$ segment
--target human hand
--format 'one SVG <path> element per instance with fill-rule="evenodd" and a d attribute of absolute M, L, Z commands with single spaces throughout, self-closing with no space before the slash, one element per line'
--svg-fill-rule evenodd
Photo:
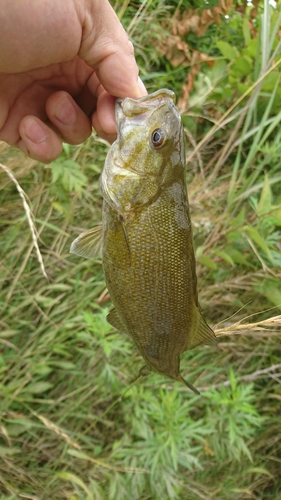
<path fill-rule="evenodd" d="M 116 15 L 107 0 L 47 0 L 19 2 L 0 0 L 1 29 L 0 34 L 0 139 L 19 148 L 30 157 L 48 163 L 56 158 L 61 152 L 63 141 L 73 144 L 81 143 L 89 137 L 93 126 L 99 135 L 111 142 L 115 139 L 114 96 L 136 98 L 146 94 L 145 87 L 138 78 L 138 69 L 133 53 L 133 47 Z"/>

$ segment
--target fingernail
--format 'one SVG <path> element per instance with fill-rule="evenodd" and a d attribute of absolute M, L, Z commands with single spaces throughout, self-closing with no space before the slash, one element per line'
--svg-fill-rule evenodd
<path fill-rule="evenodd" d="M 147 91 L 145 86 L 140 77 L 138 77 L 138 85 L 140 90 L 142 94 L 143 95 L 147 95 Z"/>
<path fill-rule="evenodd" d="M 47 134 L 45 130 L 37 121 L 32 118 L 31 118 L 26 121 L 25 126 L 25 132 L 28 139 L 37 144 L 44 142 L 47 136 Z"/>
<path fill-rule="evenodd" d="M 55 113 L 56 118 L 64 125 L 69 125 L 73 124 L 76 119 L 77 115 L 76 111 L 73 105 L 67 97 L 64 97 L 58 104 Z"/>

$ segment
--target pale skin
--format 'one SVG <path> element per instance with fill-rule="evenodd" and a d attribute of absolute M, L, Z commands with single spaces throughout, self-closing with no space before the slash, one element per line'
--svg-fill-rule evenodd
<path fill-rule="evenodd" d="M 44 163 L 48 163 L 58 157 L 62 149 L 62 142 L 78 144 L 86 140 L 90 135 L 93 126 L 99 135 L 111 142 L 115 137 L 114 101 L 116 96 L 137 98 L 146 94 L 145 88 L 138 78 L 138 69 L 134 56 L 133 47 L 116 15 L 107 0 L 8 0 L 0 0 L 0 140 L 17 147 L 29 156 Z"/>

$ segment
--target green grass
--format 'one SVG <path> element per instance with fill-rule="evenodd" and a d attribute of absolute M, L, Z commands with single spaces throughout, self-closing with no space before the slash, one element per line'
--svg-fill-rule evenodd
<path fill-rule="evenodd" d="M 223 129 L 210 132 L 212 126 L 237 99 L 231 66 L 224 66 L 224 87 L 230 90 L 226 96 L 211 91 L 198 106 L 188 110 L 183 118 L 188 132 L 187 154 L 192 159 L 188 166 L 187 177 L 196 252 L 199 296 L 205 318 L 217 330 L 219 349 L 201 346 L 181 356 L 183 375 L 202 392 L 199 398 L 184 387 L 154 373 L 129 389 L 143 363 L 129 338 L 113 330 L 105 319 L 111 304 L 106 295 L 101 262 L 84 260 L 69 254 L 70 243 L 79 233 L 101 219 L 101 198 L 98 181 L 108 147 L 95 136 L 79 147 L 66 146 L 60 158 L 50 166 L 45 166 L 25 157 L 14 149 L 0 143 L 0 162 L 11 171 L 28 197 L 38 235 L 38 242 L 48 278 L 43 276 L 34 246 L 25 210 L 14 182 L 0 168 L 0 288 L 0 500 L 34 499 L 51 500 L 199 500 L 280 499 L 281 455 L 280 304 L 281 253 L 280 238 L 281 214 L 279 143 L 279 91 L 275 80 L 270 92 L 258 87 L 234 109 Z M 178 98 L 184 83 L 186 68 L 173 68 L 159 52 L 158 42 L 165 17 L 165 3 L 148 2 L 146 11 L 131 23 L 136 7 L 132 3 L 122 15 L 122 21 L 131 31 L 142 72 L 156 75 L 146 81 L 150 90 L 174 83 Z M 213 69 L 202 65 L 192 96 L 195 103 L 202 92 L 201 82 L 214 77 Z M 260 62 L 260 68 L 255 67 L 245 83 L 249 88 L 267 66 Z M 236 37 L 240 37 L 239 51 L 244 50 L 239 16 L 234 11 L 231 22 L 237 24 Z M 213 25 L 209 28 L 219 37 L 229 29 L 225 21 L 219 26 Z M 143 34 L 148 25 L 156 47 L 154 52 Z M 268 40 L 274 31 L 277 15 L 273 12 Z M 198 50 L 205 48 L 206 36 L 198 40 Z M 221 57 L 215 45 L 209 52 Z M 171 28 L 165 23 L 162 37 Z M 202 143 L 194 155 L 194 145 Z M 210 142 L 203 141 L 209 131 Z M 273 43 L 268 59 L 277 45 Z"/>

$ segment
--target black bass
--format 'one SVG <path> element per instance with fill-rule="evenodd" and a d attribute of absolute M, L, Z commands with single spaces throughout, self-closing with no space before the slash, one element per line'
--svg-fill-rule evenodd
<path fill-rule="evenodd" d="M 198 302 L 196 274 L 191 225 L 185 180 L 185 161 L 184 134 L 180 115 L 174 103 L 174 92 L 163 89 L 135 100 L 130 98 L 116 100 L 116 119 L 118 136 L 108 153 L 100 181 L 101 190 L 104 198 L 102 232 L 96 228 L 81 235 L 72 243 L 71 252 L 90 258 L 95 257 L 101 248 L 106 283 L 114 306 L 107 318 L 108 322 L 119 330 L 131 336 L 146 364 L 140 371 L 141 376 L 154 370 L 184 383 L 196 393 L 196 389 L 182 378 L 180 371 L 180 354 L 202 343 L 215 345 L 216 339 L 214 333 L 202 317 Z"/>

